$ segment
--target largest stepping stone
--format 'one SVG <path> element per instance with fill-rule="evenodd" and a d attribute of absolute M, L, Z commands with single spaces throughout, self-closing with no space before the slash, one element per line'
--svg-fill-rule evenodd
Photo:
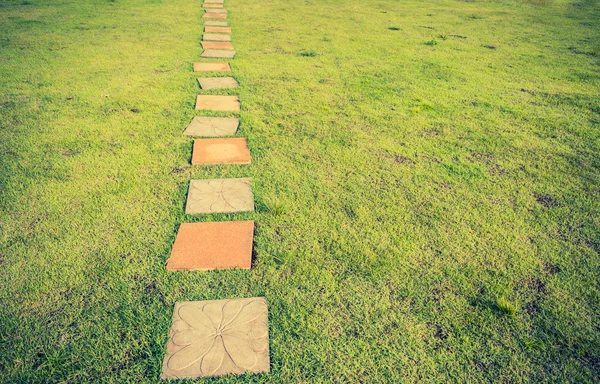
<path fill-rule="evenodd" d="M 170 379 L 197 378 L 235 374 L 269 372 L 270 366 L 269 354 L 268 311 L 266 299 L 262 297 L 205 301 L 177 302 L 174 307 L 172 322 L 161 374 L 161 379 Z"/>
<path fill-rule="evenodd" d="M 212 138 L 208 139 L 198 139 L 194 140 L 192 157 L 191 161 L 192 165 L 205 165 L 228 164 L 249 164 L 251 160 L 250 152 L 247 145 L 247 140 L 244 138 Z"/>
<path fill-rule="evenodd" d="M 227 18 L 227 14 L 218 14 L 206 13 L 201 17 L 204 19 L 225 19 Z"/>
<path fill-rule="evenodd" d="M 231 36 L 227 34 L 221 34 L 205 33 L 203 36 L 203 41 L 211 41 L 226 42 L 230 42 L 231 40 Z"/>
<path fill-rule="evenodd" d="M 197 81 L 199 82 L 200 86 L 203 90 L 220 89 L 224 89 L 237 88 L 240 84 L 232 77 L 213 77 L 211 78 L 198 78 Z"/>
<path fill-rule="evenodd" d="M 240 111 L 240 101 L 238 96 L 230 96 L 208 95 L 197 95 L 195 109 L 198 110 L 225 111 Z"/>
<path fill-rule="evenodd" d="M 232 59 L 235 57 L 236 51 L 231 50 L 211 49 L 205 49 L 201 55 L 201 58 L 213 58 L 228 59 Z"/>
<path fill-rule="evenodd" d="M 191 136 L 213 137 L 228 136 L 235 134 L 239 126 L 239 118 L 219 117 L 212 117 L 196 116 L 186 128 L 183 133 L 184 135 Z"/>
<path fill-rule="evenodd" d="M 227 27 L 228 25 L 229 24 L 225 21 L 218 21 L 206 20 L 208 21 L 204 21 L 204 26 L 221 27 Z"/>
<path fill-rule="evenodd" d="M 229 42 L 211 42 L 203 41 L 201 42 L 203 49 L 216 49 L 229 50 L 233 50 L 233 45 Z"/>
<path fill-rule="evenodd" d="M 244 269 L 251 269 L 252 248 L 254 225 L 254 221 L 235 221 L 227 222 L 182 223 L 179 229 L 169 258 L 165 268 L 170 271 L 187 270 L 206 270 L 239 268 Z"/>
<path fill-rule="evenodd" d="M 254 211 L 254 204 L 250 178 L 238 178 L 236 179 L 226 179 L 192 180 L 190 181 L 185 212 L 187 214 L 201 214 L 224 213 L 245 212 Z"/>

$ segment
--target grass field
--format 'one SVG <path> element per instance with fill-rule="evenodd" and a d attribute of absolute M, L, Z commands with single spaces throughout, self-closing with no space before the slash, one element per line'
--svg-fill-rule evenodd
<path fill-rule="evenodd" d="M 471 1 L 347 0 L 226 0 L 237 56 L 232 62 L 233 73 L 243 87 L 214 94 L 240 94 L 242 104 L 240 136 L 248 138 L 253 160 L 250 166 L 190 167 L 191 140 L 180 133 L 194 115 L 194 96 L 200 92 L 191 65 L 200 58 L 201 0 L 0 0 L 0 382 L 158 382 L 174 302 L 178 301 L 263 296 L 269 301 L 271 373 L 207 380 L 226 383 L 243 382 L 302 383 L 325 382 L 594 382 L 600 381 L 600 2 L 593 0 Z M 164 267 L 179 224 L 188 221 L 256 219 L 253 270 L 167 273 Z M 252 176 L 257 209 L 255 213 L 203 216 L 183 214 L 189 179 Z"/>

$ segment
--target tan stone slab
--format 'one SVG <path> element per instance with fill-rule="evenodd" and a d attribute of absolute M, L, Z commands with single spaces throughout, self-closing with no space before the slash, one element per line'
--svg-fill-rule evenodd
<path fill-rule="evenodd" d="M 226 34 L 217 34 L 205 33 L 203 36 L 203 41 L 211 41 L 230 42 L 231 40 L 231 36 Z"/>
<path fill-rule="evenodd" d="M 226 111 L 240 111 L 240 102 L 238 96 L 228 96 L 206 95 L 198 95 L 196 101 L 195 109 L 198 110 Z"/>
<path fill-rule="evenodd" d="M 268 309 L 266 299 L 262 297 L 249 298 L 205 301 L 177 302 L 174 307 L 172 322 L 161 374 L 161 379 L 199 378 L 232 374 L 270 372 L 268 321 Z"/>
<path fill-rule="evenodd" d="M 223 4 L 224 2 L 224 0 L 205 0 L 204 3 L 205 4 Z"/>
<path fill-rule="evenodd" d="M 215 4 L 205 3 L 204 5 L 203 3 L 203 8 L 221 9 L 223 8 L 223 4 Z"/>
<path fill-rule="evenodd" d="M 228 15 L 224 14 L 217 14 L 205 13 L 202 17 L 202 18 L 207 19 L 226 19 Z"/>
<path fill-rule="evenodd" d="M 206 8 L 205 13 L 214 14 L 228 14 L 228 11 L 224 9 L 207 9 Z"/>
<path fill-rule="evenodd" d="M 229 64 L 225 62 L 213 63 L 201 63 L 197 62 L 193 64 L 194 72 L 230 72 L 231 70 L 230 66 Z"/>
<path fill-rule="evenodd" d="M 201 58 L 207 58 L 232 59 L 235 57 L 236 51 L 231 50 L 209 49 L 205 49 L 201 55 Z"/>
<path fill-rule="evenodd" d="M 203 49 L 216 49 L 233 50 L 233 45 L 229 42 L 208 42 L 204 41 L 200 44 L 202 44 Z"/>
<path fill-rule="evenodd" d="M 228 222 L 182 223 L 179 229 L 169 258 L 165 268 L 170 271 L 181 270 L 205 270 L 238 268 L 250 269 L 251 265 L 254 221 L 236 221 Z"/>
<path fill-rule="evenodd" d="M 185 214 L 202 214 L 243 212 L 254 211 L 254 204 L 250 178 L 239 178 L 237 179 L 221 179 L 199 180 L 191 180 L 188 193 Z"/>
<path fill-rule="evenodd" d="M 184 135 L 193 136 L 212 137 L 229 136 L 235 134 L 239 126 L 239 118 L 221 117 L 212 117 L 196 116 L 183 132 Z"/>
<path fill-rule="evenodd" d="M 251 160 L 250 152 L 247 145 L 247 140 L 244 138 L 213 138 L 209 139 L 198 139 L 194 140 L 192 157 L 191 161 L 192 165 L 204 165 L 227 164 L 249 164 Z"/>
<path fill-rule="evenodd" d="M 209 33 L 225 33 L 230 34 L 231 32 L 231 28 L 229 27 L 212 27 L 208 26 L 204 28 L 204 32 Z"/>
<path fill-rule="evenodd" d="M 225 21 L 217 21 L 207 20 L 205 21 L 204 22 L 204 26 L 224 27 L 227 27 L 228 25 L 229 24 Z"/>
<path fill-rule="evenodd" d="M 226 89 L 235 88 L 239 87 L 239 83 L 232 77 L 213 77 L 209 78 L 199 78 L 197 79 L 199 83 L 201 88 L 205 90 L 216 89 Z"/>

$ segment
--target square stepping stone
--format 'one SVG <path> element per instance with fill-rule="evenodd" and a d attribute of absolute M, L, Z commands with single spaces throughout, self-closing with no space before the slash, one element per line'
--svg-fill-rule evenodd
<path fill-rule="evenodd" d="M 214 14 L 228 14 L 228 11 L 224 9 L 207 9 L 206 8 L 205 13 Z"/>
<path fill-rule="evenodd" d="M 229 72 L 232 70 L 231 69 L 229 64 L 225 62 L 215 63 L 200 63 L 196 62 L 198 63 L 194 63 L 193 68 L 194 68 L 194 72 Z"/>
<path fill-rule="evenodd" d="M 223 4 L 215 4 L 205 3 L 204 5 L 203 3 L 203 8 L 221 9 L 223 8 Z"/>
<path fill-rule="evenodd" d="M 161 379 L 199 378 L 232 374 L 270 372 L 268 322 L 268 309 L 265 297 L 250 298 L 199 301 L 177 302 L 174 307 L 172 323 L 162 368 Z"/>
<path fill-rule="evenodd" d="M 250 152 L 248 148 L 246 138 L 213 138 L 209 139 L 198 139 L 194 140 L 192 157 L 191 161 L 192 165 L 236 164 L 249 164 L 251 160 Z"/>
<path fill-rule="evenodd" d="M 206 117 L 196 116 L 183 132 L 184 135 L 192 136 L 215 137 L 234 135 L 239 127 L 239 118 L 219 117 Z"/>
<path fill-rule="evenodd" d="M 204 3 L 205 4 L 223 4 L 224 2 L 224 0 L 205 0 Z"/>
<path fill-rule="evenodd" d="M 230 50 L 225 50 L 205 49 L 201 55 L 202 58 L 221 58 L 232 59 L 235 57 L 236 51 Z"/>
<path fill-rule="evenodd" d="M 188 193 L 185 214 L 200 214 L 223 213 L 245 212 L 254 211 L 254 207 L 253 196 L 251 186 L 251 179 L 247 178 L 240 178 L 236 179 L 191 180 Z"/>
<path fill-rule="evenodd" d="M 231 28 L 229 27 L 212 27 L 208 26 L 204 28 L 204 32 L 209 33 L 225 33 L 230 34 L 231 32 Z"/>
<path fill-rule="evenodd" d="M 227 96 L 205 95 L 198 95 L 196 101 L 195 109 L 198 110 L 226 111 L 240 111 L 240 102 L 238 96 Z"/>
<path fill-rule="evenodd" d="M 224 14 L 219 14 L 205 13 L 202 17 L 202 18 L 207 19 L 226 19 L 228 15 Z"/>
<path fill-rule="evenodd" d="M 240 84 L 232 77 L 214 77 L 210 78 L 199 78 L 197 79 L 202 89 L 207 90 L 214 89 L 218 89 L 237 88 Z"/>
<path fill-rule="evenodd" d="M 227 222 L 182 223 L 179 229 L 169 258 L 165 268 L 170 271 L 181 270 L 205 270 L 238 268 L 251 269 L 252 248 L 254 225 L 254 221 L 234 221 Z"/>
<path fill-rule="evenodd" d="M 227 34 L 217 34 L 205 33 L 203 36 L 203 41 L 213 41 L 230 42 L 231 40 L 231 36 Z"/>
<path fill-rule="evenodd" d="M 204 21 L 204 26 L 223 27 L 227 27 L 228 25 L 229 24 L 225 21 L 216 21 L 206 20 L 208 21 Z"/>
<path fill-rule="evenodd" d="M 203 49 L 218 49 L 229 50 L 233 50 L 233 45 L 229 42 L 208 42 L 204 41 L 200 44 L 202 44 Z"/>

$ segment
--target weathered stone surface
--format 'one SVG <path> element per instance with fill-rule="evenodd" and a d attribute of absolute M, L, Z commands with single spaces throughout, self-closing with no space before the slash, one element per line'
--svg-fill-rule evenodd
<path fill-rule="evenodd" d="M 211 42 L 203 41 L 201 44 L 204 49 L 218 49 L 229 50 L 233 50 L 233 45 L 229 42 Z"/>
<path fill-rule="evenodd" d="M 230 34 L 231 32 L 231 28 L 229 27 L 212 27 L 208 26 L 204 28 L 204 32 L 209 33 L 225 33 Z"/>
<path fill-rule="evenodd" d="M 253 196 L 251 188 L 251 179 L 247 178 L 239 178 L 237 179 L 221 179 L 199 180 L 191 180 L 188 193 L 186 207 L 186 214 L 202 214 L 243 212 L 254 211 L 254 207 Z"/>
<path fill-rule="evenodd" d="M 207 95 L 198 95 L 196 101 L 195 109 L 198 110 L 226 111 L 240 111 L 240 102 L 238 96 L 229 96 Z"/>
<path fill-rule="evenodd" d="M 268 309 L 266 299 L 261 297 L 236 299 L 187 302 L 179 302 L 175 304 L 170 333 L 163 364 L 161 379 L 196 378 L 234 374 L 268 372 L 270 368 L 268 324 Z"/>
<path fill-rule="evenodd" d="M 211 14 L 228 14 L 228 11 L 224 9 L 206 9 L 205 12 Z"/>
<path fill-rule="evenodd" d="M 228 25 L 229 24 L 225 21 L 218 21 L 206 20 L 208 21 L 204 21 L 204 26 L 224 27 L 227 27 Z"/>
<path fill-rule="evenodd" d="M 252 250 L 254 221 L 235 221 L 229 222 L 184 223 L 180 226 L 168 261 L 165 268 L 170 271 L 179 270 L 204 270 L 237 268 L 250 269 Z"/>
<path fill-rule="evenodd" d="M 231 40 L 231 36 L 226 34 L 217 34 L 205 33 L 203 36 L 203 41 L 211 41 L 230 42 Z"/>
<path fill-rule="evenodd" d="M 249 164 L 251 160 L 250 152 L 245 138 L 212 138 L 210 139 L 198 139 L 194 140 L 192 157 L 191 161 L 192 165 L 236 164 Z"/>
<path fill-rule="evenodd" d="M 182 134 L 190 136 L 215 137 L 234 135 L 239 127 L 239 118 L 219 117 L 207 117 L 195 116 Z"/>
<path fill-rule="evenodd" d="M 215 89 L 222 89 L 235 88 L 239 87 L 238 82 L 232 77 L 213 77 L 211 78 L 199 78 L 197 79 L 202 89 L 206 90 Z"/>
<path fill-rule="evenodd" d="M 235 57 L 236 51 L 231 50 L 211 49 L 205 49 L 201 55 L 202 58 L 218 58 L 222 59 L 224 58 L 228 59 L 232 59 Z"/>
<path fill-rule="evenodd" d="M 203 3 L 203 8 L 216 9 L 221 9 L 223 8 L 223 4 L 215 4 L 205 3 L 204 5 Z"/>
<path fill-rule="evenodd" d="M 202 17 L 202 18 L 207 19 L 226 19 L 228 15 L 224 14 L 219 14 L 205 13 Z"/>
<path fill-rule="evenodd" d="M 230 66 L 229 64 L 225 62 L 213 63 L 197 63 L 199 62 L 193 64 L 194 72 L 230 72 L 231 70 Z"/>

